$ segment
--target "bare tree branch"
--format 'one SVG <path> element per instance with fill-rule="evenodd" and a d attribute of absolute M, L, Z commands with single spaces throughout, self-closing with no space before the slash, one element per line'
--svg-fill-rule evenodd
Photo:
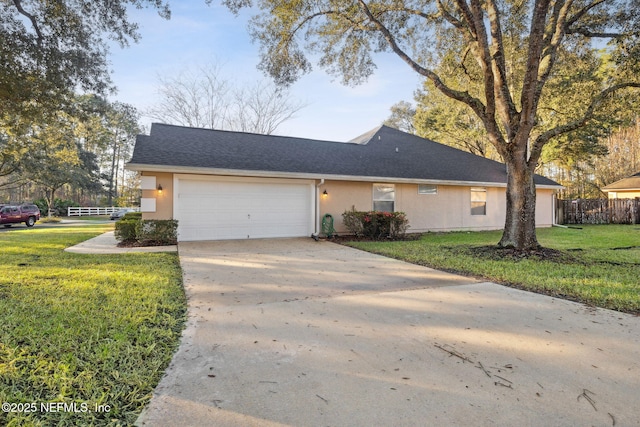
<path fill-rule="evenodd" d="M 462 30 L 464 27 L 463 23 L 454 16 L 453 15 L 449 10 L 447 10 L 441 0 L 437 0 L 438 9 L 445 20 L 459 30 Z"/>
<path fill-rule="evenodd" d="M 435 72 L 423 67 L 412 59 L 407 53 L 402 50 L 391 33 L 371 12 L 366 4 L 363 0 L 358 1 L 361 8 L 376 28 L 383 36 L 394 53 L 395 53 L 415 71 L 428 78 L 434 83 L 435 87 L 448 96 L 459 101 L 463 102 L 468 105 L 477 113 L 479 117 L 486 117 L 486 106 L 477 98 L 472 96 L 467 92 L 457 91 L 447 86 Z"/>
<path fill-rule="evenodd" d="M 161 98 L 160 102 L 147 111 L 146 115 L 154 119 L 167 123 L 193 127 L 230 130 L 255 133 L 268 134 L 275 132 L 280 125 L 291 118 L 301 109 L 305 107 L 305 103 L 294 101 L 288 91 L 266 82 L 259 82 L 251 86 L 234 86 L 231 81 L 221 77 L 221 68 L 216 66 L 202 67 L 196 71 L 184 71 L 174 78 L 160 77 L 158 91 Z"/>
<path fill-rule="evenodd" d="M 521 98 L 521 111 L 518 132 L 522 135 L 528 135 L 535 123 L 535 115 L 542 87 L 539 77 L 539 70 L 544 44 L 546 21 L 546 12 L 549 6 L 550 0 L 536 0 L 534 8 L 529 40 L 526 69 L 523 84 Z"/>
<path fill-rule="evenodd" d="M 17 11 L 28 19 L 29 19 L 37 35 L 37 41 L 39 46 L 41 45 L 44 38 L 42 33 L 38 22 L 35 16 L 26 11 L 22 6 L 21 0 L 13 0 L 14 6 L 15 4 Z"/>
<path fill-rule="evenodd" d="M 581 19 L 590 11 L 594 8 L 606 2 L 606 0 L 596 0 L 577 11 L 574 15 L 567 20 L 565 25 L 568 28 L 575 24 L 575 23 Z"/>
<path fill-rule="evenodd" d="M 510 92 L 507 82 L 506 60 L 504 53 L 504 46 L 502 30 L 500 22 L 500 16 L 498 8 L 494 0 L 489 0 L 487 3 L 488 15 L 490 24 L 492 41 L 491 44 L 491 55 L 494 71 L 493 71 L 495 82 L 495 90 L 502 120 L 505 125 L 507 135 L 512 135 L 513 131 L 511 122 L 511 118 L 517 116 L 517 111 Z"/>

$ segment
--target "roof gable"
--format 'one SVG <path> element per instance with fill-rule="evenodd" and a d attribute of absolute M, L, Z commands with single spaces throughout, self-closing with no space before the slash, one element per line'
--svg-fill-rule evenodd
<path fill-rule="evenodd" d="M 640 172 L 617 181 L 602 188 L 603 191 L 630 190 L 640 190 Z"/>
<path fill-rule="evenodd" d="M 506 165 L 385 126 L 381 126 L 347 143 L 281 136 L 192 128 L 154 123 L 149 136 L 138 136 L 129 168 L 140 170 L 154 166 L 281 173 L 292 173 L 312 175 L 322 178 L 331 176 L 428 181 L 468 182 L 506 184 Z M 559 185 L 544 177 L 536 176 L 536 185 Z"/>

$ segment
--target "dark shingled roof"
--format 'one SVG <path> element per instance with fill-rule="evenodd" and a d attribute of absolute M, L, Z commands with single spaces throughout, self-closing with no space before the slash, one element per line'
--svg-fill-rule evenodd
<path fill-rule="evenodd" d="M 506 165 L 384 126 L 375 129 L 346 143 L 306 139 L 300 138 L 192 128 L 154 123 L 149 136 L 139 135 L 129 165 L 132 169 L 150 170 L 149 166 L 157 166 L 183 168 L 207 168 L 276 173 L 280 172 L 316 175 L 320 178 L 331 176 L 363 177 L 414 180 L 454 181 L 506 184 Z M 536 174 L 535 184 L 559 186 L 553 181 Z"/>

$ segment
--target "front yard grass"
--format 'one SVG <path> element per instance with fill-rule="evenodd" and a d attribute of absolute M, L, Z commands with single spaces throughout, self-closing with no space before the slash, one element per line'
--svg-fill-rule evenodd
<path fill-rule="evenodd" d="M 419 240 L 387 242 L 349 242 L 349 246 L 418 264 L 470 276 L 519 288 L 585 303 L 591 305 L 640 315 L 640 225 L 586 225 L 581 228 L 547 228 L 538 230 L 538 239 L 542 246 L 558 250 L 559 256 L 548 259 L 537 257 L 495 257 L 495 251 L 485 250 L 486 246 L 495 245 L 500 239 L 501 231 L 481 232 L 426 233 Z"/>
<path fill-rule="evenodd" d="M 176 253 L 139 253 L 116 255 L 89 255 L 66 253 L 63 249 L 114 228 L 112 224 L 32 229 L 0 233 L 0 400 L 4 405 L 0 417 L 0 425 L 19 426 L 132 425 L 150 397 L 177 347 L 186 316 L 186 304 L 178 258 Z M 57 401 L 67 406 L 56 406 Z"/>

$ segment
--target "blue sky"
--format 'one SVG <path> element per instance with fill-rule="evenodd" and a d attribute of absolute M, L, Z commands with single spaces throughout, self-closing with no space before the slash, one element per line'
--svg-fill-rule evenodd
<path fill-rule="evenodd" d="M 156 88 L 159 75 L 171 76 L 188 66 L 196 66 L 214 63 L 221 65 L 223 75 L 242 84 L 266 78 L 256 67 L 259 61 L 259 46 L 251 43 L 247 28 L 250 12 L 236 17 L 223 6 L 214 4 L 207 6 L 203 0 L 171 2 L 172 18 L 168 21 L 160 18 L 154 9 L 131 10 L 130 18 L 140 25 L 141 41 L 124 49 L 113 45 L 110 57 L 112 78 L 119 91 L 112 99 L 132 104 L 142 112 L 157 101 Z M 329 75 L 317 66 L 311 74 L 305 76 L 291 87 L 293 97 L 308 104 L 294 118 L 282 124 L 275 133 L 283 135 L 339 141 L 347 141 L 379 125 L 390 113 L 390 106 L 401 100 L 411 101 L 420 81 L 418 75 L 399 59 L 391 54 L 382 54 L 375 57 L 378 68 L 367 83 L 353 88 L 341 85 L 338 78 Z M 142 123 L 148 126 L 152 120 L 143 116 Z"/>

